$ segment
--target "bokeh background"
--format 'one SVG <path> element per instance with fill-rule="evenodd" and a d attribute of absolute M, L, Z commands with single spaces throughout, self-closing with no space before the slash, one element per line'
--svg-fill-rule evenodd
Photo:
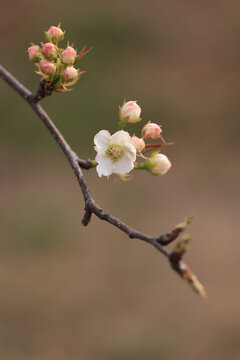
<path fill-rule="evenodd" d="M 81 68 L 87 70 L 71 93 L 55 94 L 41 102 L 73 148 L 83 158 L 94 158 L 93 137 L 102 128 L 116 132 L 118 106 L 125 99 L 139 100 L 145 122 L 149 120 L 162 124 L 165 138 L 177 144 L 165 151 L 173 164 L 171 171 L 162 178 L 152 177 L 147 173 L 135 173 L 133 181 L 124 183 L 98 178 L 95 169 L 84 173 L 96 201 L 105 209 L 137 229 L 152 234 L 158 234 L 167 231 L 189 214 L 196 215 L 190 230 L 194 238 L 186 260 L 205 285 L 210 300 L 205 303 L 172 271 L 160 253 L 138 240 L 130 240 L 122 233 L 94 217 L 87 228 L 82 227 L 83 199 L 70 167 L 54 141 L 30 108 L 12 89 L 0 80 L 0 354 L 0 358 L 7 360 L 78 360 L 176 360 L 240 359 L 239 202 L 239 118 L 240 4 L 238 0 L 166 1 L 103 0 L 75 1 L 2 1 L 0 8 L 0 62 L 32 91 L 37 90 L 39 79 L 25 52 L 31 41 L 38 43 L 43 40 L 43 31 L 61 21 L 63 29 L 67 30 L 66 37 L 80 49 L 84 44 L 93 46 L 93 50 L 81 61 Z"/>

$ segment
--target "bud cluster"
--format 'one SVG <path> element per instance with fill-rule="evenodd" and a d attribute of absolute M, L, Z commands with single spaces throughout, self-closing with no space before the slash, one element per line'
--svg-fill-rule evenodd
<path fill-rule="evenodd" d="M 134 135 L 131 139 L 131 142 L 134 146 L 138 155 L 143 157 L 146 161 L 135 164 L 135 169 L 145 169 L 149 171 L 152 175 L 164 175 L 171 167 L 171 163 L 166 155 L 160 153 L 156 150 L 168 145 L 165 141 L 162 136 L 162 131 L 161 126 L 155 123 L 149 122 L 143 126 L 141 133 L 142 137 L 140 138 Z M 129 123 L 136 123 L 142 120 L 140 117 L 141 111 L 140 107 L 136 101 L 128 101 L 119 107 L 119 128 L 122 129 Z M 161 143 L 158 144 L 154 143 L 146 143 L 146 141 L 152 140 L 156 140 L 161 139 Z M 150 158 L 142 155 L 151 152 Z"/>
<path fill-rule="evenodd" d="M 31 61 L 36 65 L 38 69 L 36 72 L 47 80 L 47 81 L 52 88 L 57 91 L 62 92 L 66 91 L 68 86 L 74 85 L 78 80 L 80 76 L 84 71 L 80 72 L 80 70 L 75 67 L 76 63 L 91 49 L 86 49 L 85 45 L 79 54 L 76 49 L 68 43 L 65 49 L 59 47 L 58 45 L 61 40 L 63 40 L 65 33 L 61 30 L 60 25 L 56 26 L 52 26 L 45 32 L 46 42 L 41 44 L 41 47 L 32 43 L 32 44 L 27 51 L 30 62 Z"/>
<path fill-rule="evenodd" d="M 157 150 L 165 146 L 170 145 L 170 143 L 166 143 L 161 134 L 162 130 L 160 126 L 154 123 L 148 122 L 142 129 L 141 133 L 142 137 L 140 138 L 135 135 L 131 136 L 128 132 L 122 130 L 129 123 L 136 123 L 142 120 L 140 117 L 141 109 L 136 101 L 128 101 L 119 107 L 119 131 L 111 136 L 108 131 L 102 130 L 94 136 L 95 150 L 97 151 L 97 155 L 95 159 L 97 165 L 96 169 L 100 177 L 103 175 L 108 176 L 113 173 L 123 176 L 125 175 L 134 169 L 144 169 L 148 171 L 153 175 L 164 175 L 171 168 L 171 164 L 167 156 L 158 152 Z M 160 139 L 162 143 L 146 143 L 146 141 Z M 144 158 L 145 162 L 137 162 L 137 156 Z M 151 153 L 150 158 L 145 156 L 146 153 Z"/>

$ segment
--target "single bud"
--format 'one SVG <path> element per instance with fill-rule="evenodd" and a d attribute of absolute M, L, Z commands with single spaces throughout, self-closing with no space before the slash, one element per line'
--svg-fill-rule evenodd
<path fill-rule="evenodd" d="M 61 57 L 62 63 L 69 65 L 73 65 L 75 61 L 76 57 L 76 51 L 73 47 L 69 46 L 62 52 Z"/>
<path fill-rule="evenodd" d="M 145 148 L 145 144 L 144 140 L 135 136 L 134 136 L 132 137 L 131 138 L 131 142 L 134 146 L 136 149 L 137 153 L 139 153 Z"/>
<path fill-rule="evenodd" d="M 29 60 L 35 62 L 39 62 L 41 60 L 42 56 L 41 50 L 39 46 L 37 45 L 32 45 L 34 46 L 29 47 L 27 51 L 29 58 Z"/>
<path fill-rule="evenodd" d="M 148 139 L 155 139 L 159 138 L 160 133 L 161 135 L 162 130 L 159 125 L 158 125 L 154 123 L 149 122 L 144 126 L 142 130 L 142 134 L 143 138 Z"/>
<path fill-rule="evenodd" d="M 168 158 L 164 154 L 158 153 L 153 153 L 151 157 L 148 160 L 148 168 L 149 172 L 153 175 L 159 175 L 161 176 L 165 174 L 171 167 L 171 163 Z"/>
<path fill-rule="evenodd" d="M 42 51 L 46 57 L 50 59 L 55 57 L 57 53 L 56 49 L 54 44 L 50 43 L 45 43 L 42 47 Z"/>
<path fill-rule="evenodd" d="M 62 80 L 65 82 L 69 82 L 73 81 L 77 79 L 79 73 L 77 69 L 76 70 L 73 66 L 69 66 L 61 72 Z"/>
<path fill-rule="evenodd" d="M 64 36 L 64 32 L 58 27 L 54 26 L 51 26 L 47 32 L 45 32 L 46 37 L 48 41 L 50 41 L 55 44 L 56 44 L 61 40 L 62 40 Z"/>
<path fill-rule="evenodd" d="M 127 121 L 129 123 L 135 123 L 141 120 L 140 116 L 141 112 L 141 108 L 140 107 L 136 102 L 137 101 L 129 101 L 125 103 L 124 103 L 122 107 L 121 106 L 119 112 L 120 120 L 125 120 L 123 119 L 128 118 Z"/>
<path fill-rule="evenodd" d="M 40 63 L 40 66 L 43 72 L 46 74 L 51 75 L 49 74 L 54 74 L 56 70 L 56 65 L 54 63 L 50 62 L 45 59 L 42 59 Z"/>

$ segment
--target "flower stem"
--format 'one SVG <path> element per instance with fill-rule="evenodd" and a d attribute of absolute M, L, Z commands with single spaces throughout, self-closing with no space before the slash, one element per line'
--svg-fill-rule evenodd
<path fill-rule="evenodd" d="M 135 164 L 135 165 L 134 169 L 139 170 L 144 170 L 142 169 L 147 170 L 147 161 L 146 161 L 144 162 L 143 162 Z"/>

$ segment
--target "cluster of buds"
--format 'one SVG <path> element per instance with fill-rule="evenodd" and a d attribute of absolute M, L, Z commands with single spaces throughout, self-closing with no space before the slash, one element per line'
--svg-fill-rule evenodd
<path fill-rule="evenodd" d="M 95 148 L 97 155 L 95 159 L 97 164 L 97 171 L 100 177 L 103 175 L 108 176 L 113 173 L 117 174 L 124 175 L 135 169 L 144 169 L 148 171 L 153 175 L 163 176 L 171 167 L 171 163 L 167 157 L 167 156 L 156 151 L 165 146 L 170 145 L 170 143 L 166 143 L 162 135 L 162 128 L 157 124 L 149 122 L 142 128 L 141 134 L 141 138 L 137 137 L 136 135 L 130 136 L 129 133 L 123 130 L 128 123 L 136 123 L 142 120 L 140 116 L 141 112 L 141 108 L 136 101 L 128 101 L 119 107 L 119 131 L 111 136 L 108 131 L 104 130 L 100 131 L 94 138 Z M 160 139 L 161 143 L 148 143 L 146 141 Z M 146 161 L 141 162 L 137 162 L 137 156 L 142 158 Z M 149 158 L 144 155 L 148 153 L 152 153 Z"/>
<path fill-rule="evenodd" d="M 159 175 L 161 176 L 167 173 L 167 172 L 171 167 L 171 163 L 166 155 L 165 155 L 153 150 L 164 147 L 170 144 L 168 142 L 167 144 L 161 134 L 162 132 L 161 126 L 155 123 L 149 122 L 143 126 L 141 133 L 142 137 L 132 136 L 131 141 L 136 149 L 137 154 L 141 156 L 149 152 L 153 152 L 148 159 L 144 155 L 145 161 L 135 164 L 135 169 L 145 169 L 149 171 L 152 175 Z M 136 123 L 142 120 L 140 116 L 141 112 L 141 108 L 136 101 L 128 101 L 119 107 L 119 118 L 120 116 L 119 126 L 121 129 L 126 126 L 127 123 Z M 160 144 L 146 144 L 146 141 L 151 140 L 155 140 L 160 138 L 161 142 Z"/>
<path fill-rule="evenodd" d="M 58 45 L 61 40 L 63 40 L 65 33 L 61 30 L 60 25 L 56 26 L 51 26 L 48 31 L 45 31 L 46 43 L 41 43 L 41 47 L 32 43 L 32 45 L 28 48 L 27 52 L 30 60 L 36 65 L 38 69 L 36 72 L 40 75 L 45 78 L 49 85 L 55 90 L 61 92 L 66 91 L 68 86 L 74 85 L 79 80 L 80 75 L 85 72 L 75 68 L 76 63 L 91 49 L 86 49 L 85 45 L 79 54 L 75 48 L 68 43 L 65 49 L 59 47 Z"/>

